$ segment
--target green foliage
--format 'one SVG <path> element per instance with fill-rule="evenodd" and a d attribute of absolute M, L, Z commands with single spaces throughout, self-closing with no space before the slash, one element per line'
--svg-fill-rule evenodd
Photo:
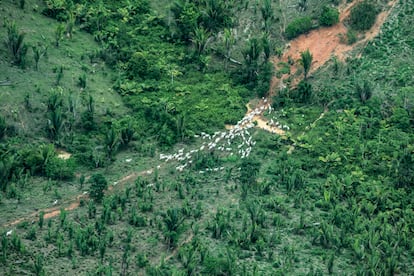
<path fill-rule="evenodd" d="M 218 0 L 204 0 L 205 5 L 202 11 L 202 23 L 208 31 L 215 32 L 223 28 L 227 27 L 231 27 L 233 23 L 232 20 L 232 1 L 226 0 L 222 1 Z"/>
<path fill-rule="evenodd" d="M 35 256 L 35 258 L 33 268 L 34 271 L 33 271 L 36 276 L 46 275 L 43 267 L 44 265 L 44 256 L 40 254 L 39 254 Z"/>
<path fill-rule="evenodd" d="M 239 181 L 241 185 L 242 194 L 242 198 L 246 197 L 249 190 L 254 189 L 256 188 L 256 184 L 257 176 L 259 172 L 261 164 L 258 161 L 251 158 L 246 158 L 242 160 L 241 164 L 241 168 L 243 168 L 240 172 Z"/>
<path fill-rule="evenodd" d="M 351 29 L 348 29 L 346 35 L 346 43 L 349 45 L 351 45 L 355 43 L 358 39 L 357 32 Z"/>
<path fill-rule="evenodd" d="M 309 103 L 312 95 L 312 85 L 308 82 L 304 80 L 301 80 L 298 85 L 296 91 L 297 95 L 295 97 L 302 103 Z"/>
<path fill-rule="evenodd" d="M 368 0 L 362 1 L 364 2 L 359 3 L 353 7 L 350 14 L 350 19 L 349 17 L 350 24 L 353 29 L 362 31 L 370 29 L 374 24 L 378 13 L 378 10 L 374 3 Z"/>
<path fill-rule="evenodd" d="M 251 83 L 256 81 L 259 68 L 259 59 L 262 52 L 262 46 L 260 42 L 257 38 L 253 38 L 249 40 L 248 41 L 247 47 L 242 52 L 244 59 L 244 64 L 246 75 L 246 79 L 248 83 Z"/>
<path fill-rule="evenodd" d="M 55 46 L 58 47 L 60 46 L 60 43 L 64 36 L 65 27 L 64 24 L 58 24 L 55 30 Z"/>
<path fill-rule="evenodd" d="M 322 10 L 322 12 L 319 18 L 319 23 L 324 26 L 331 26 L 337 24 L 339 21 L 339 13 L 337 9 L 329 7 L 330 6 L 324 6 Z"/>
<path fill-rule="evenodd" d="M 198 10 L 196 5 L 190 1 L 186 1 L 180 0 L 182 1 L 175 1 L 172 6 L 171 10 L 173 14 L 175 19 L 176 29 L 179 38 L 183 41 L 189 43 L 191 38 L 191 33 L 198 24 L 200 17 L 201 19 L 201 14 Z"/>
<path fill-rule="evenodd" d="M 361 103 L 365 104 L 372 96 L 373 90 L 371 85 L 369 81 L 365 80 L 364 79 L 363 84 L 362 84 L 358 82 L 355 84 L 355 88 L 356 94 L 361 102 Z"/>
<path fill-rule="evenodd" d="M 306 17 L 300 17 L 295 19 L 287 25 L 285 32 L 285 35 L 287 39 L 292 39 L 311 30 L 313 26 L 311 17 L 304 16 Z"/>
<path fill-rule="evenodd" d="M 86 74 L 81 74 L 83 75 L 79 76 L 78 81 L 78 85 L 81 89 L 85 89 L 86 87 L 86 78 L 87 80 Z"/>
<path fill-rule="evenodd" d="M 312 64 L 313 59 L 313 55 L 310 52 L 308 48 L 306 51 L 300 53 L 301 55 L 300 63 L 302 64 L 304 72 L 304 79 L 306 80 Z"/>
<path fill-rule="evenodd" d="M 201 56 L 201 55 L 205 50 L 209 36 L 209 33 L 202 27 L 195 27 L 193 32 L 192 41 L 194 45 L 196 55 L 199 57 Z"/>
<path fill-rule="evenodd" d="M 409 149 L 404 149 L 397 157 L 393 165 L 395 186 L 398 188 L 406 187 L 410 189 L 414 188 L 413 187 L 414 179 L 414 160 L 413 153 L 408 150 Z"/>
<path fill-rule="evenodd" d="M 74 177 L 76 165 L 74 160 L 70 158 L 65 160 L 57 157 L 56 157 L 49 159 L 45 167 L 45 175 L 50 178 L 56 180 L 72 180 Z"/>
<path fill-rule="evenodd" d="M 101 202 L 103 198 L 104 194 L 104 190 L 107 189 L 108 184 L 106 178 L 101 174 L 97 173 L 92 175 L 89 181 L 91 184 L 89 191 L 89 196 L 94 200 L 97 202 Z"/>
<path fill-rule="evenodd" d="M 46 128 L 50 138 L 51 139 L 55 141 L 58 141 L 60 137 L 61 132 L 64 123 L 61 109 L 57 107 L 57 109 L 50 112 L 49 113 L 49 117 L 47 120 L 47 128 Z"/>
<path fill-rule="evenodd" d="M 133 120 L 132 118 L 128 118 L 121 127 L 120 130 L 120 143 L 123 147 L 127 147 L 131 141 L 133 141 L 135 133 L 136 133 L 135 127 L 133 125 Z"/>
<path fill-rule="evenodd" d="M 7 126 L 6 121 L 4 117 L 0 115 L 0 140 L 3 139 L 6 134 L 7 128 Z"/>
<path fill-rule="evenodd" d="M 129 79 L 144 79 L 149 73 L 149 68 L 151 63 L 148 60 L 148 55 L 144 52 L 137 52 L 132 55 L 130 60 L 128 62 L 128 71 L 127 69 Z"/>
<path fill-rule="evenodd" d="M 115 154 L 118 148 L 120 140 L 120 137 L 118 131 L 113 128 L 115 127 L 111 127 L 107 132 L 105 137 L 105 141 L 104 142 L 107 155 L 109 159 L 109 160 L 113 160 Z"/>
<path fill-rule="evenodd" d="M 7 263 L 8 247 L 8 239 L 5 234 L 2 234 L 1 241 L 1 247 L 2 251 L 1 260 L 3 264 L 5 264 Z"/>
<path fill-rule="evenodd" d="M 180 210 L 176 208 L 172 208 L 167 210 L 167 212 L 162 214 L 162 219 L 164 223 L 165 228 L 164 229 L 164 235 L 166 240 L 169 247 L 175 247 L 177 243 L 182 230 L 182 225 L 184 222 L 184 218 Z"/>
<path fill-rule="evenodd" d="M 46 8 L 42 10 L 42 14 L 47 16 L 58 20 L 59 21 L 65 21 L 67 17 L 67 4 L 65 0 L 45 0 Z"/>
<path fill-rule="evenodd" d="M 33 56 L 33 57 L 35 61 L 35 69 L 36 71 L 40 68 L 38 66 L 41 56 L 42 57 L 47 55 L 47 47 L 42 46 L 38 45 L 40 46 L 32 46 Z"/>
<path fill-rule="evenodd" d="M 264 0 L 262 1 L 261 12 L 264 23 L 264 28 L 266 33 L 268 33 L 270 28 L 271 22 L 274 16 L 273 12 L 272 3 L 270 0 Z"/>
<path fill-rule="evenodd" d="M 6 47 L 10 52 L 12 56 L 14 64 L 24 68 L 26 63 L 26 55 L 28 50 L 28 46 L 24 42 L 25 33 L 19 31 L 17 26 L 14 21 L 10 22 L 5 20 L 5 24 L 7 31 L 7 36 L 5 42 L 4 42 Z"/>
<path fill-rule="evenodd" d="M 82 124 L 86 131 L 94 130 L 96 128 L 96 124 L 94 119 L 95 113 L 95 103 L 94 99 L 92 95 L 89 95 L 87 99 L 86 107 L 86 111 L 82 114 Z"/>

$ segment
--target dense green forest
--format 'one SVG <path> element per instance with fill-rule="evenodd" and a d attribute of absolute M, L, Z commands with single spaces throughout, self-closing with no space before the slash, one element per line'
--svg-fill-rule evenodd
<path fill-rule="evenodd" d="M 414 57 L 414 0 L 255 0 L 118 0 L 0 0 L 0 130 L 0 275 L 9 275 L 338 275 L 414 275 L 414 77 Z M 310 38 L 310 33 L 342 27 L 344 32 L 328 41 L 314 41 L 321 49 L 294 51 L 296 43 Z M 336 42 L 346 55 L 324 53 L 323 46 Z M 327 63 L 321 60 L 321 53 L 328 57 Z"/>

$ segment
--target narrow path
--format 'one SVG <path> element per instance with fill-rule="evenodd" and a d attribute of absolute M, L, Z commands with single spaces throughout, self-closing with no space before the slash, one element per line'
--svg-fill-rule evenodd
<path fill-rule="evenodd" d="M 60 215 L 62 209 L 66 211 L 70 211 L 75 209 L 79 207 L 81 199 L 88 199 L 89 197 L 87 193 L 79 195 L 74 199 L 68 200 L 61 203 L 57 206 L 36 211 L 26 216 L 22 217 L 10 222 L 3 224 L 2 227 L 9 227 L 14 226 L 22 222 L 27 221 L 34 221 L 38 220 L 41 212 L 45 213 L 44 214 L 44 219 L 48 219 Z M 129 181 L 133 181 L 139 176 L 147 175 L 152 173 L 153 171 L 152 169 L 148 170 L 142 171 L 138 173 L 135 172 L 128 175 L 117 181 L 116 186 L 109 186 L 107 192 L 107 193 L 111 193 L 112 191 L 119 190 L 123 185 Z"/>

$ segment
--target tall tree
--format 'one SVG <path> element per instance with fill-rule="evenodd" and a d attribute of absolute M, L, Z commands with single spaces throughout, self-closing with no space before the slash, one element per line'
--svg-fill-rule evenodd
<path fill-rule="evenodd" d="M 256 80 L 257 79 L 258 63 L 262 49 L 260 42 L 255 38 L 253 38 L 248 41 L 248 46 L 242 52 L 245 61 L 245 65 L 247 76 L 248 81 L 251 82 Z"/>
<path fill-rule="evenodd" d="M 310 53 L 309 49 L 305 50 L 307 51 L 301 52 L 301 56 L 300 63 L 302 64 L 304 72 L 304 79 L 306 80 L 308 76 L 308 74 L 310 70 L 313 59 L 313 55 Z"/>

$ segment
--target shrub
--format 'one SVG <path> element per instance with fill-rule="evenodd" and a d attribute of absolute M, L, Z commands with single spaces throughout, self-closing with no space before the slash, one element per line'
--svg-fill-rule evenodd
<path fill-rule="evenodd" d="M 304 103 L 310 102 L 309 101 L 312 95 L 312 85 L 309 83 L 303 80 L 298 84 L 297 91 L 296 91 L 297 93 L 296 98 L 299 102 Z"/>
<path fill-rule="evenodd" d="M 103 198 L 104 194 L 104 190 L 106 189 L 108 184 L 106 178 L 101 174 L 98 173 L 91 176 L 90 181 L 91 185 L 89 190 L 89 194 L 91 198 L 95 200 L 97 202 L 101 202 Z"/>
<path fill-rule="evenodd" d="M 301 34 L 305 33 L 312 29 L 312 21 L 310 17 L 308 16 L 304 16 L 306 17 L 301 17 L 294 20 L 290 23 L 288 25 L 285 31 L 285 34 L 288 39 L 292 39 L 300 35 Z"/>
<path fill-rule="evenodd" d="M 74 175 L 75 167 L 75 163 L 73 159 L 70 159 L 66 160 L 56 157 L 53 158 L 47 162 L 45 169 L 46 176 L 56 180 L 69 180 L 73 179 Z"/>
<path fill-rule="evenodd" d="M 351 10 L 350 17 L 350 24 L 353 29 L 357 30 L 361 30 L 361 31 L 370 29 L 373 25 L 375 22 L 378 11 L 373 3 L 372 3 L 368 1 L 364 1 L 364 2 L 358 4 Z"/>
<path fill-rule="evenodd" d="M 339 21 L 339 13 L 337 9 L 326 6 L 324 6 L 321 14 L 319 18 L 319 23 L 324 26 L 331 26 L 337 24 Z"/>
<path fill-rule="evenodd" d="M 367 100 L 368 100 L 371 98 L 373 89 L 372 90 L 372 86 L 369 81 L 365 80 L 361 83 L 357 82 L 355 85 L 355 90 L 358 98 L 360 99 L 361 103 L 365 104 Z"/>
<path fill-rule="evenodd" d="M 7 37 L 5 41 L 5 45 L 9 50 L 12 55 L 14 64 L 22 67 L 23 69 L 25 66 L 26 60 L 26 56 L 28 49 L 28 47 L 24 42 L 25 33 L 19 31 L 17 27 L 15 22 L 10 22 L 6 21 L 5 26 L 7 30 Z"/>
<path fill-rule="evenodd" d="M 355 43 L 358 39 L 356 31 L 355 31 L 351 29 L 349 29 L 346 34 L 346 43 L 349 45 L 351 45 Z"/>

